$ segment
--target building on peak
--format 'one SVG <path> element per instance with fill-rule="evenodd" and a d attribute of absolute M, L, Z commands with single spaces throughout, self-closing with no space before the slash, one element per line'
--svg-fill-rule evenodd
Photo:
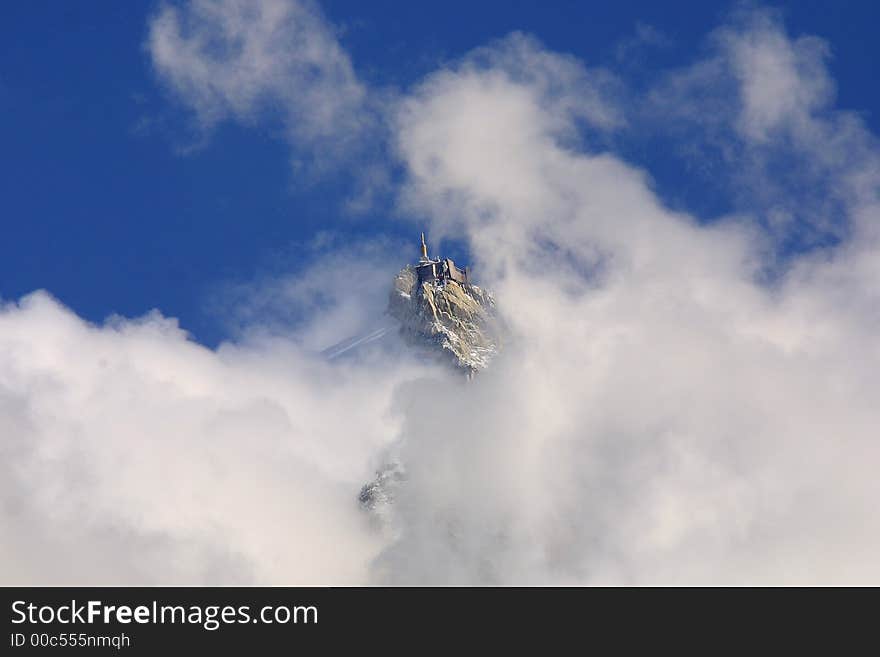
<path fill-rule="evenodd" d="M 415 267 L 419 285 L 425 282 L 442 283 L 451 280 L 461 284 L 469 284 L 468 268 L 458 268 L 451 258 L 442 258 L 433 259 L 429 257 L 424 233 L 421 233 L 421 253 L 419 262 Z"/>

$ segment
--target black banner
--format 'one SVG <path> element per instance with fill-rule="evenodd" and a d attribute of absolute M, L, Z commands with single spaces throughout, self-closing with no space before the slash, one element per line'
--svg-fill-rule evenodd
<path fill-rule="evenodd" d="M 765 647 L 768 635 L 801 638 L 820 627 L 811 618 L 828 626 L 832 609 L 843 609 L 822 593 L 822 605 L 810 601 L 816 593 L 802 590 L 692 589 L 398 588 L 241 588 L 6 588 L 2 590 L 6 633 L 3 654 L 11 655 L 50 650 L 59 655 L 71 650 L 135 655 L 217 650 L 296 650 L 308 647 L 322 650 L 405 651 L 418 653 L 443 645 L 465 650 L 475 639 L 495 645 L 523 645 L 526 640 L 552 643 L 612 641 L 616 649 L 679 644 L 708 633 L 727 646 L 754 647 L 748 638 L 762 635 Z M 855 628 L 871 607 L 867 605 L 848 620 Z M 848 599 L 851 594 L 835 591 L 831 597 Z"/>

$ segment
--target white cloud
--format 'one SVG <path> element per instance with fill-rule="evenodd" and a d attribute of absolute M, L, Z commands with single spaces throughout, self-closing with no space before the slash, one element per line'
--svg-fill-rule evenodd
<path fill-rule="evenodd" d="M 773 136 L 773 132 L 785 128 L 808 131 L 813 113 L 826 108 L 834 98 L 835 89 L 824 62 L 831 55 L 827 42 L 812 36 L 804 36 L 794 39 L 788 38 L 777 16 L 768 11 L 746 13 L 741 22 L 745 24 L 726 27 L 717 31 L 714 36 L 719 50 L 727 60 L 738 83 L 742 105 L 737 127 L 746 138 L 759 142 L 765 142 Z"/>
<path fill-rule="evenodd" d="M 832 50 L 826 41 L 811 35 L 790 36 L 778 12 L 767 9 L 740 10 L 709 36 L 707 55 L 690 65 L 661 74 L 638 118 L 658 131 L 670 133 L 672 147 L 695 158 L 709 172 L 704 184 L 734 198 L 737 209 L 759 216 L 780 242 L 794 239 L 809 247 L 842 237 L 851 228 L 850 221 L 860 215 L 852 205 L 868 202 L 876 192 L 871 183 L 880 167 L 878 142 L 856 113 L 834 107 L 836 89 L 826 65 Z"/>
<path fill-rule="evenodd" d="M 164 4 L 150 22 L 147 46 L 157 75 L 183 103 L 194 110 L 202 128 L 208 130 L 227 118 L 253 125 L 267 116 L 279 118 L 290 140 L 301 147 L 321 147 L 322 157 L 345 150 L 358 141 L 369 119 L 365 109 L 366 89 L 357 78 L 348 55 L 340 45 L 332 27 L 324 18 L 319 8 L 309 0 L 191 0 L 181 5 Z"/>
<path fill-rule="evenodd" d="M 213 312 L 235 336 L 248 339 L 284 336 L 305 349 L 315 352 L 356 335 L 375 324 L 388 299 L 389 283 L 400 269 L 400 254 L 407 252 L 408 245 L 382 238 L 347 240 L 342 233 L 323 231 L 307 244 L 295 244 L 291 250 L 289 261 L 293 270 L 279 276 L 277 272 L 264 274 L 247 283 L 235 282 L 220 286 L 214 295 Z"/>
<path fill-rule="evenodd" d="M 706 125 L 732 124 L 742 138 L 758 144 L 799 132 L 805 137 L 810 131 L 810 123 L 817 113 L 826 111 L 834 100 L 835 87 L 824 65 L 831 52 L 827 42 L 813 36 L 788 37 L 778 14 L 770 10 L 751 10 L 736 12 L 730 20 L 710 35 L 708 56 L 684 68 L 667 72 L 662 84 L 656 89 L 655 104 L 664 106 L 666 113 L 675 113 Z"/>
<path fill-rule="evenodd" d="M 376 361 L 369 369 L 342 364 L 329 365 L 288 343 L 224 345 L 215 353 L 188 340 L 175 323 L 155 313 L 134 321 L 116 320 L 102 327 L 87 325 L 44 293 L 36 293 L 0 312 L 0 423 L 3 439 L 0 579 L 5 583 L 300 583 L 367 582 L 369 559 L 381 546 L 356 504 L 357 490 L 375 468 L 375 454 L 396 434 L 397 420 L 380 410 L 400 379 L 413 376 L 412 370 L 398 360 L 393 370 Z"/>
<path fill-rule="evenodd" d="M 407 492 L 413 502 L 400 505 L 401 539 L 385 552 L 386 575 L 393 581 L 623 583 L 876 582 L 880 573 L 873 555 L 880 541 L 880 524 L 870 510 L 880 491 L 874 472 L 880 453 L 876 437 L 879 346 L 875 337 L 878 247 L 875 228 L 856 233 L 856 239 L 796 263 L 789 274 L 771 287 L 756 282 L 772 237 L 733 219 L 710 226 L 663 208 L 646 185 L 645 175 L 612 156 L 572 150 L 563 136 L 575 127 L 565 108 L 542 101 L 542 87 L 492 69 L 474 71 L 468 64 L 432 76 L 418 89 L 399 116 L 399 150 L 412 175 L 404 197 L 408 207 L 428 209 L 437 230 L 464 230 L 520 338 L 493 371 L 467 390 L 427 402 L 410 419 L 404 457 L 413 476 Z M 747 54 L 741 80 L 746 124 L 765 140 L 774 139 L 771 127 L 791 116 L 809 116 L 816 96 L 808 93 L 778 106 L 762 96 L 766 81 L 788 71 L 761 48 Z M 846 206 L 857 226 L 877 226 L 877 198 L 848 194 Z M 777 31 L 770 40 L 786 58 L 798 47 Z M 876 191 L 876 170 L 860 170 L 862 189 Z M 836 122 L 810 117 L 811 125 L 837 137 Z M 738 43 L 760 42 L 766 35 L 745 32 Z M 841 179 L 853 172 L 823 169 L 823 175 Z M 446 417 L 457 417 L 452 437 L 442 426 Z M 678 101 L 700 107 L 700 99 L 680 94 Z"/>

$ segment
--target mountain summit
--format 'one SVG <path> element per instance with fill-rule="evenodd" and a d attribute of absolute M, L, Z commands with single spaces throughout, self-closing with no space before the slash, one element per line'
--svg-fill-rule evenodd
<path fill-rule="evenodd" d="M 418 348 L 433 350 L 436 355 L 457 368 L 464 370 L 469 378 L 481 369 L 485 369 L 501 347 L 500 324 L 493 295 L 471 282 L 468 270 L 458 268 L 451 258 L 431 258 L 422 232 L 420 260 L 403 268 L 394 279 L 388 306 L 388 313 L 400 322 L 400 333 L 409 344 Z"/>

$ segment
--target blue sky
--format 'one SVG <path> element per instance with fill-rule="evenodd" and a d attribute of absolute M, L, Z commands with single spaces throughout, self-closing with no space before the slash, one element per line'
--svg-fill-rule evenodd
<path fill-rule="evenodd" d="M 84 317 L 96 322 L 113 313 L 135 317 L 154 307 L 175 318 L 200 341 L 213 345 L 228 334 L 217 303 L 225 285 L 292 270 L 292 260 L 307 253 L 300 246 L 325 229 L 360 239 L 378 234 L 409 238 L 414 226 L 395 219 L 385 196 L 354 218 L 343 206 L 350 193 L 345 169 L 360 166 L 352 161 L 318 177 L 290 169 L 291 151 L 271 122 L 250 127 L 226 120 L 205 136 L 194 127 L 191 113 L 170 95 L 154 74 L 145 44 L 148 22 L 159 6 L 156 2 L 4 3 L 0 13 L 0 140 L 2 145 L 3 255 L 0 259 L 0 296 L 11 300 L 43 287 Z M 733 4 L 704 2 L 418 2 L 325 0 L 322 5 L 326 17 L 338 28 L 342 46 L 349 52 L 358 76 L 372 86 L 406 89 L 439 66 L 516 29 L 534 35 L 551 51 L 573 54 L 591 66 L 609 67 L 638 90 L 663 71 L 692 62 L 705 48 L 706 35 L 726 17 Z M 880 129 L 880 91 L 874 81 L 880 52 L 875 29 L 880 20 L 880 6 L 873 2 L 798 2 L 778 3 L 790 35 L 817 34 L 832 46 L 829 70 L 837 83 L 838 107 L 857 111 L 874 133 Z M 633 163 L 647 167 L 669 205 L 711 217 L 737 207 L 727 191 L 714 188 L 666 149 L 666 142 L 637 137 L 614 145 Z M 623 61 L 621 51 L 646 25 L 658 35 L 656 43 L 633 48 Z"/>

